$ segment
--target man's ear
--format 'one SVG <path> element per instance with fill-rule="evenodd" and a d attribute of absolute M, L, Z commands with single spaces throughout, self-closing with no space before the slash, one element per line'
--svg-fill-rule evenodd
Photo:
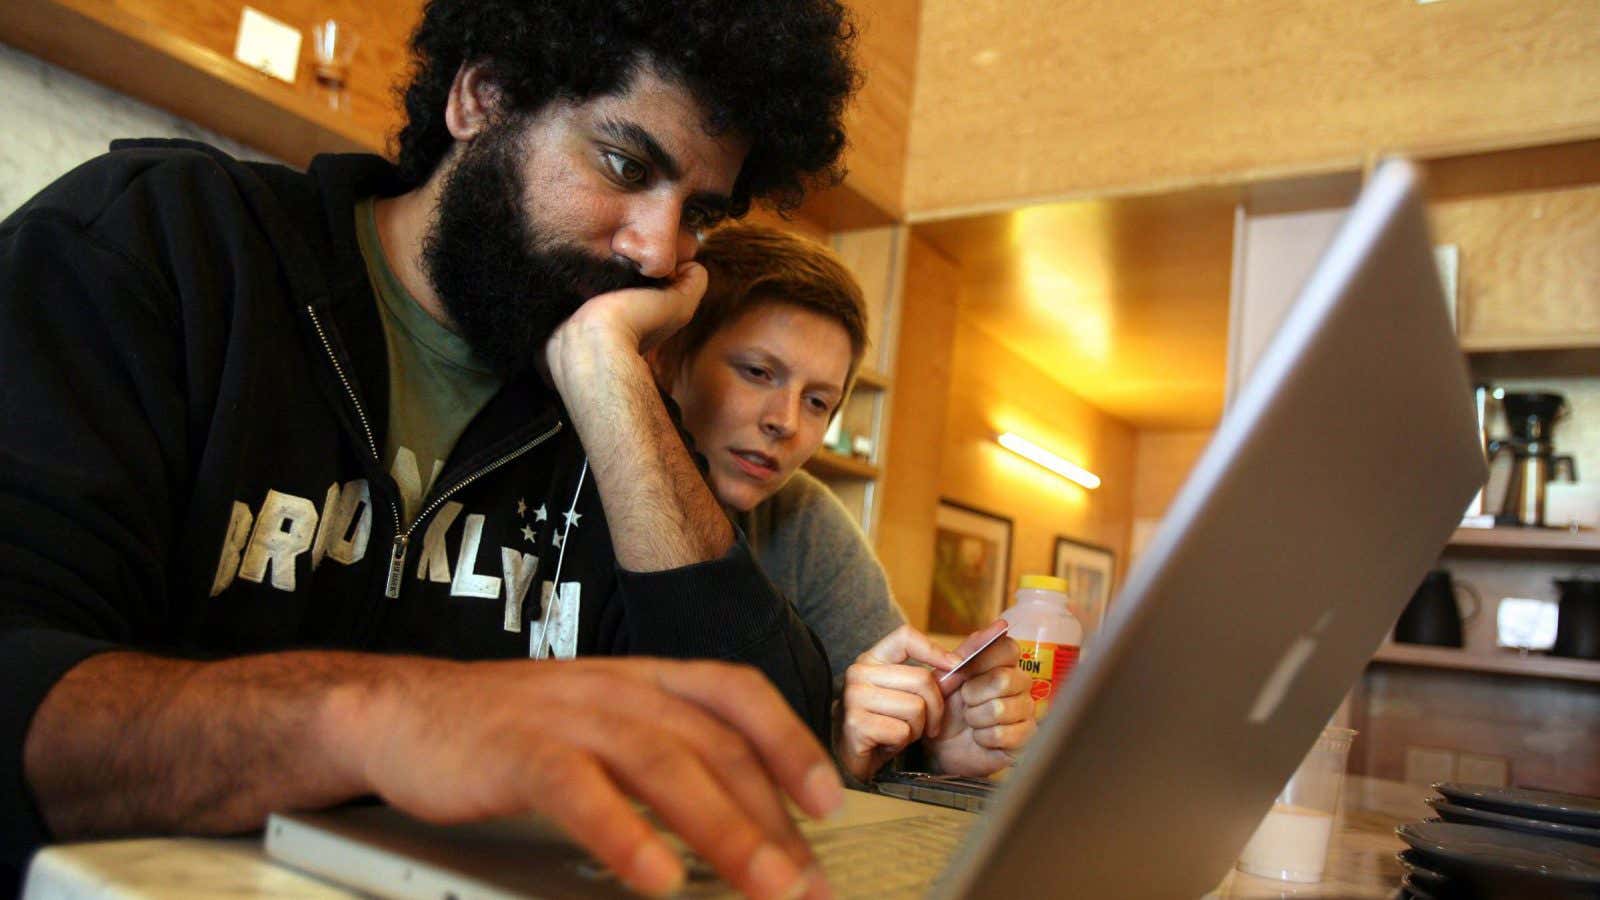
<path fill-rule="evenodd" d="M 489 74 L 486 64 L 479 62 L 461 65 L 455 76 L 448 95 L 445 116 L 447 126 L 452 136 L 459 141 L 470 141 L 489 127 L 497 118 L 502 97 L 500 89 Z"/>

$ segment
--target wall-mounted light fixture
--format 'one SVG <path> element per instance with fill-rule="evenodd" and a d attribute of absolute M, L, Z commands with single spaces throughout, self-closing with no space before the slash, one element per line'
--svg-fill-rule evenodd
<path fill-rule="evenodd" d="M 1098 488 L 1102 481 L 1097 475 L 1044 449 L 1014 433 L 1007 432 L 998 436 L 997 441 L 1001 446 L 1060 476 L 1091 490 Z"/>

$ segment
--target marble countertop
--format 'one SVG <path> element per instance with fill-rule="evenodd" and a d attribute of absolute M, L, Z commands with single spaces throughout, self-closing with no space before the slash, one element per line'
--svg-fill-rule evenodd
<path fill-rule="evenodd" d="M 242 898 L 349 898 L 357 895 L 275 863 L 264 855 L 260 835 L 231 838 L 149 838 L 57 845 L 38 852 L 29 870 L 23 893 L 24 900 L 77 900 L 91 898 L 169 898 L 177 900 L 223 896 Z M 1404 846 L 1394 833 L 1395 825 L 1427 817 L 1432 812 L 1421 800 L 1429 791 L 1423 786 L 1352 776 L 1346 780 L 1344 800 L 1322 883 L 1294 884 L 1232 871 L 1205 900 L 1238 900 L 1242 898 L 1392 898 L 1403 872 L 1394 855 Z"/>

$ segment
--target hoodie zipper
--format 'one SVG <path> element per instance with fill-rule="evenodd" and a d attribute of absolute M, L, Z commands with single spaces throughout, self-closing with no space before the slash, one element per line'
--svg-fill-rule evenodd
<path fill-rule="evenodd" d="M 445 491 L 436 495 L 421 511 L 404 533 L 397 532 L 391 552 L 390 567 L 386 583 L 385 596 L 391 599 L 399 598 L 403 569 L 412 532 L 448 499 L 471 483 L 501 467 L 536 447 L 562 430 L 564 424 L 558 420 L 553 426 L 506 455 L 502 456 L 458 481 Z"/>
<path fill-rule="evenodd" d="M 564 424 L 558 420 L 553 426 L 516 449 L 480 468 L 456 482 L 447 490 L 435 496 L 416 517 L 409 528 L 402 529 L 398 503 L 391 504 L 390 509 L 394 525 L 394 533 L 385 588 L 385 597 L 391 599 L 399 598 L 405 561 L 412 532 L 430 515 L 452 496 L 470 484 L 501 467 L 536 447 L 562 430 Z M 306 309 L 326 353 L 360 421 L 372 457 L 381 471 L 382 463 L 368 419 L 352 385 L 334 351 L 314 308 L 308 305 Z"/>

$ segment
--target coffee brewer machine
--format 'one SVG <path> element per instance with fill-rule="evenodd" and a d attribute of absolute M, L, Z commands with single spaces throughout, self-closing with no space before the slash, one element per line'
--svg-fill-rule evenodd
<path fill-rule="evenodd" d="M 1506 483 L 1500 510 L 1495 519 L 1496 526 L 1545 526 L 1545 492 L 1547 483 L 1555 478 L 1559 469 L 1564 466 L 1569 480 L 1577 481 L 1575 464 L 1571 455 L 1555 455 L 1551 433 L 1554 425 L 1567 411 L 1565 396 L 1554 393 L 1525 393 L 1497 392 L 1511 436 L 1490 441 L 1487 449 L 1491 461 L 1502 451 L 1509 450 L 1512 458 L 1512 468 Z"/>

